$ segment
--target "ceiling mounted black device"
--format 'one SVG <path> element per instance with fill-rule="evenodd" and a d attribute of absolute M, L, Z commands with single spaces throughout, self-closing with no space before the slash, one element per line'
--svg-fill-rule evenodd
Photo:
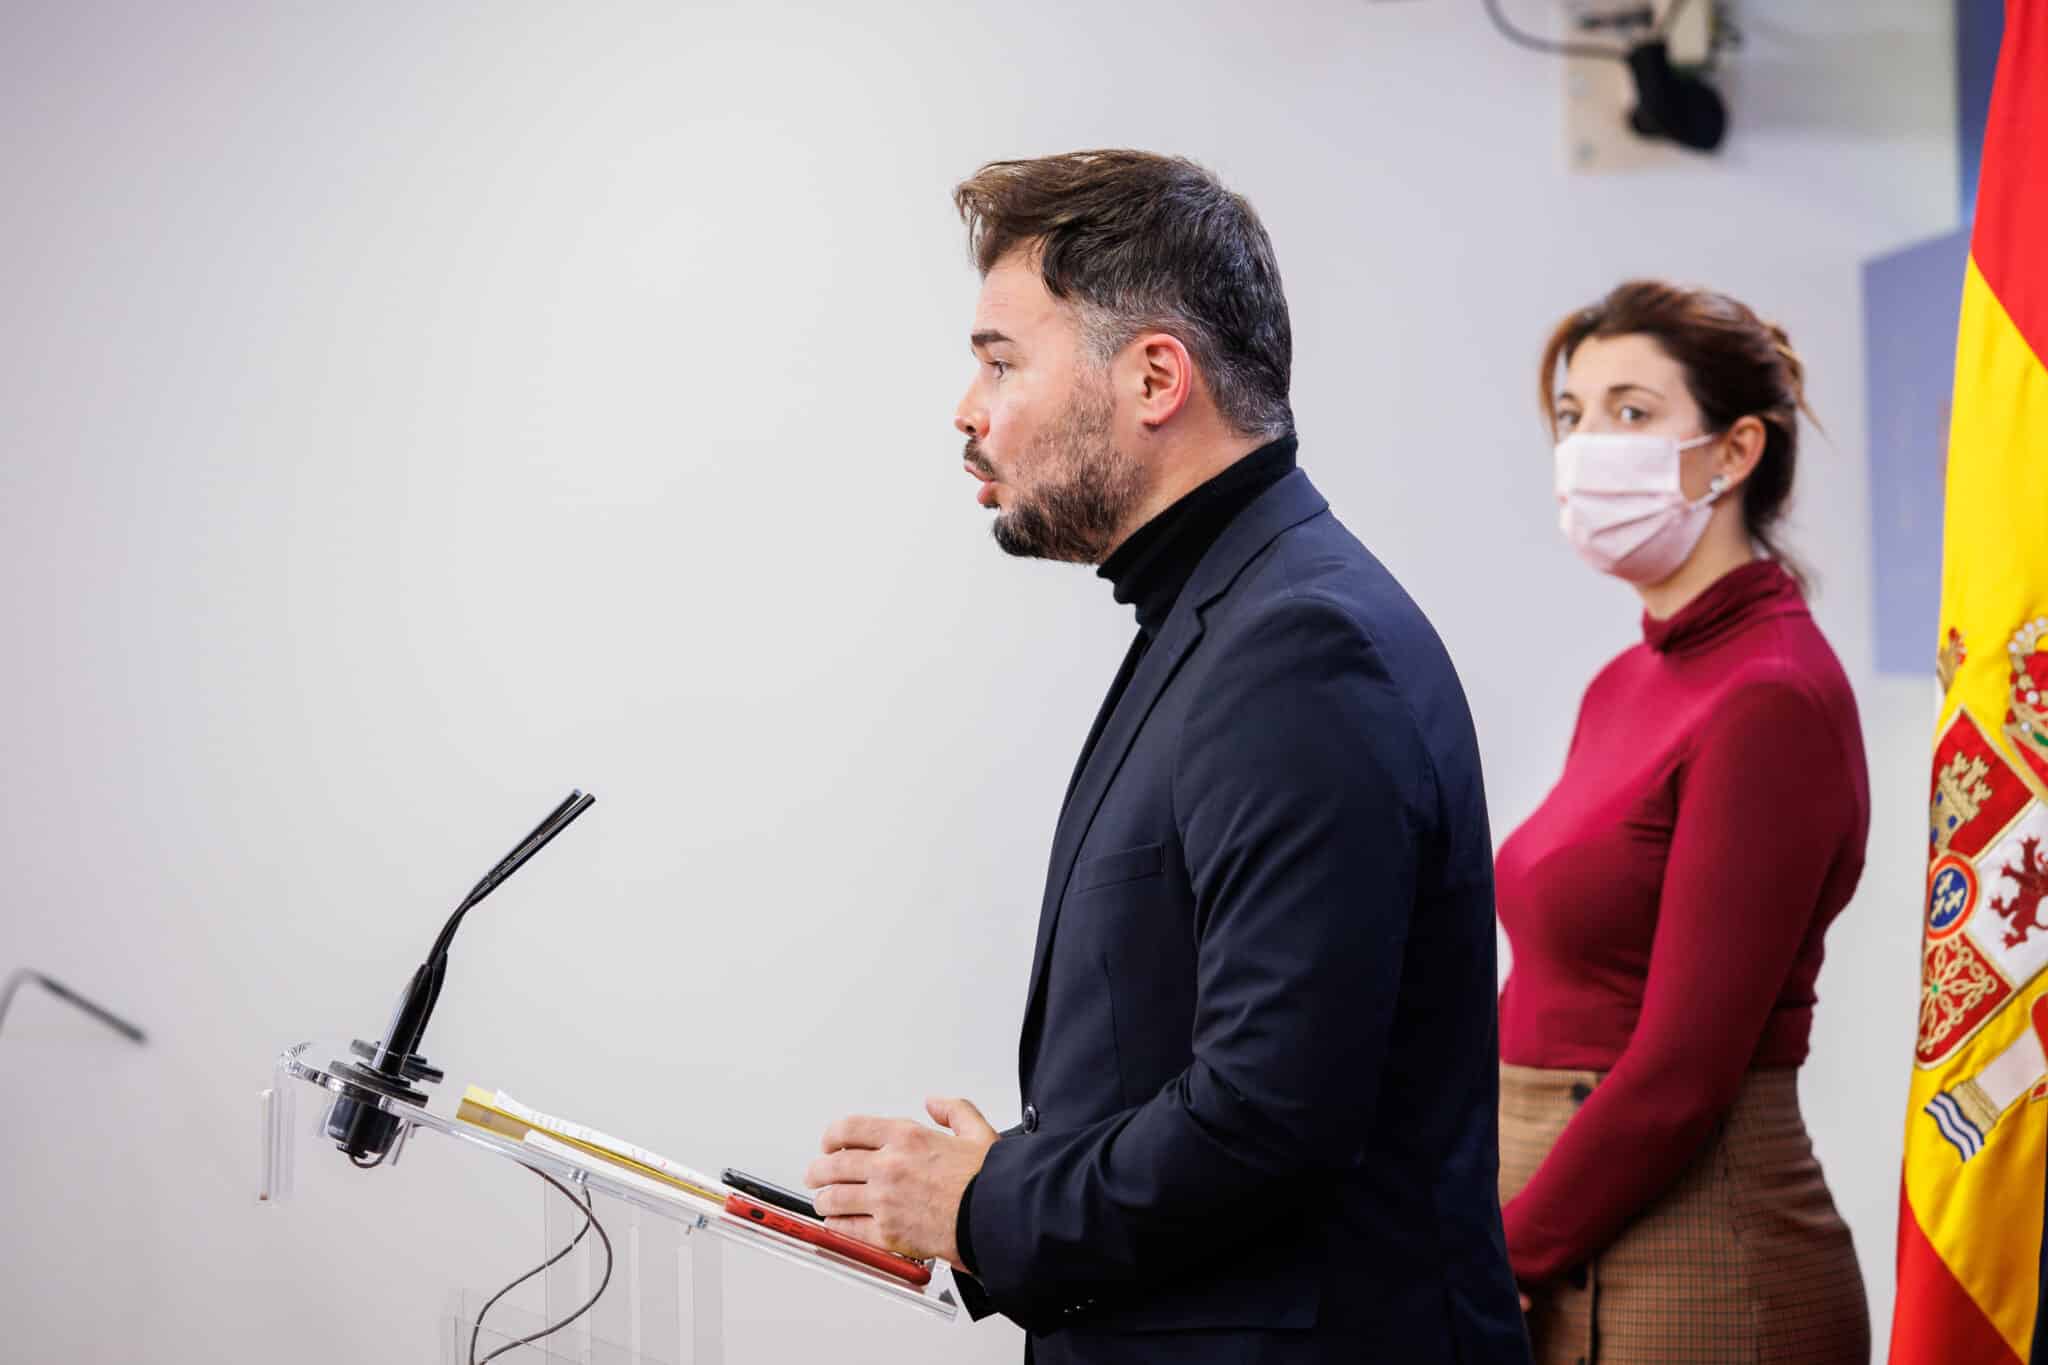
<path fill-rule="evenodd" d="M 1638 104 L 1631 114 L 1631 127 L 1641 136 L 1666 138 L 1688 148 L 1710 152 L 1718 147 L 1726 133 L 1727 113 L 1721 95 L 1701 78 L 1673 68 L 1666 43 L 1660 38 L 1630 48 L 1626 60 L 1635 81 Z"/>
<path fill-rule="evenodd" d="M 1694 150 L 1713 151 L 1724 141 L 1728 121 L 1726 103 L 1700 71 L 1674 67 L 1665 37 L 1689 0 L 1674 0 L 1659 21 L 1648 6 L 1638 5 L 1603 15 L 1582 16 L 1582 27 L 1613 32 L 1623 37 L 1626 47 L 1584 41 L 1555 41 L 1529 34 L 1508 22 L 1497 0 L 1481 0 L 1490 18 L 1501 34 L 1520 46 L 1554 55 L 1621 61 L 1630 69 L 1637 102 L 1630 115 L 1630 126 L 1639 136 L 1667 140 Z M 1718 50 L 1726 34 L 1717 9 L 1713 22 L 1714 48 Z M 1629 43 L 1627 34 L 1648 29 L 1649 37 Z"/>

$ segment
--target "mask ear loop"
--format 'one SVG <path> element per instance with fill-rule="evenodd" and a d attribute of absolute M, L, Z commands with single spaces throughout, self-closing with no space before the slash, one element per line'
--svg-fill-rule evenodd
<path fill-rule="evenodd" d="M 1707 495 L 1693 505 L 1701 507 L 1711 506 L 1721 498 L 1729 489 L 1729 482 L 1726 475 L 1715 474 L 1710 481 Z M 1695 438 L 1676 444 L 1675 449 L 1681 453 L 1719 439 L 1715 433 L 1705 433 Z"/>

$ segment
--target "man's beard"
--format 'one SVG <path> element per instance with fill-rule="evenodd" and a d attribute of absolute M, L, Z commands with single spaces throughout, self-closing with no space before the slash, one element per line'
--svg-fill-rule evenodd
<path fill-rule="evenodd" d="M 1016 488 L 1015 500 L 996 514 L 991 533 L 999 548 L 1010 555 L 1089 564 L 1099 563 L 1108 553 L 1143 492 L 1139 467 L 1115 448 L 1111 438 L 1114 404 L 1104 388 L 1082 385 L 1052 428 L 1037 439 L 1027 459 L 1042 472 L 1040 484 L 1028 494 Z M 973 439 L 968 440 L 965 459 L 980 470 L 995 472 Z"/>

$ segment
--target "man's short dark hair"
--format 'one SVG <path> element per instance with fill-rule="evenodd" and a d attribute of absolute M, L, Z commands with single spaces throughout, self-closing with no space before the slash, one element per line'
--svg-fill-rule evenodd
<path fill-rule="evenodd" d="M 1143 331 L 1165 331 L 1186 345 L 1222 417 L 1244 435 L 1275 437 L 1290 433 L 1291 328 L 1280 275 L 1269 237 L 1249 203 L 1190 160 L 1131 150 L 1101 150 L 987 164 L 954 191 L 977 267 L 984 276 L 1011 251 L 1035 251 L 1044 285 L 1053 296 L 1077 304 L 1097 359 L 1105 360 Z"/>

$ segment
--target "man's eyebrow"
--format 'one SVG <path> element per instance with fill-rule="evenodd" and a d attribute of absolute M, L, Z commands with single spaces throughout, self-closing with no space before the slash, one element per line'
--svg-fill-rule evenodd
<path fill-rule="evenodd" d="M 999 343 L 1012 343 L 1012 338 L 997 330 L 982 330 L 972 334 L 970 338 L 970 346 L 977 348 L 982 348 Z"/>

